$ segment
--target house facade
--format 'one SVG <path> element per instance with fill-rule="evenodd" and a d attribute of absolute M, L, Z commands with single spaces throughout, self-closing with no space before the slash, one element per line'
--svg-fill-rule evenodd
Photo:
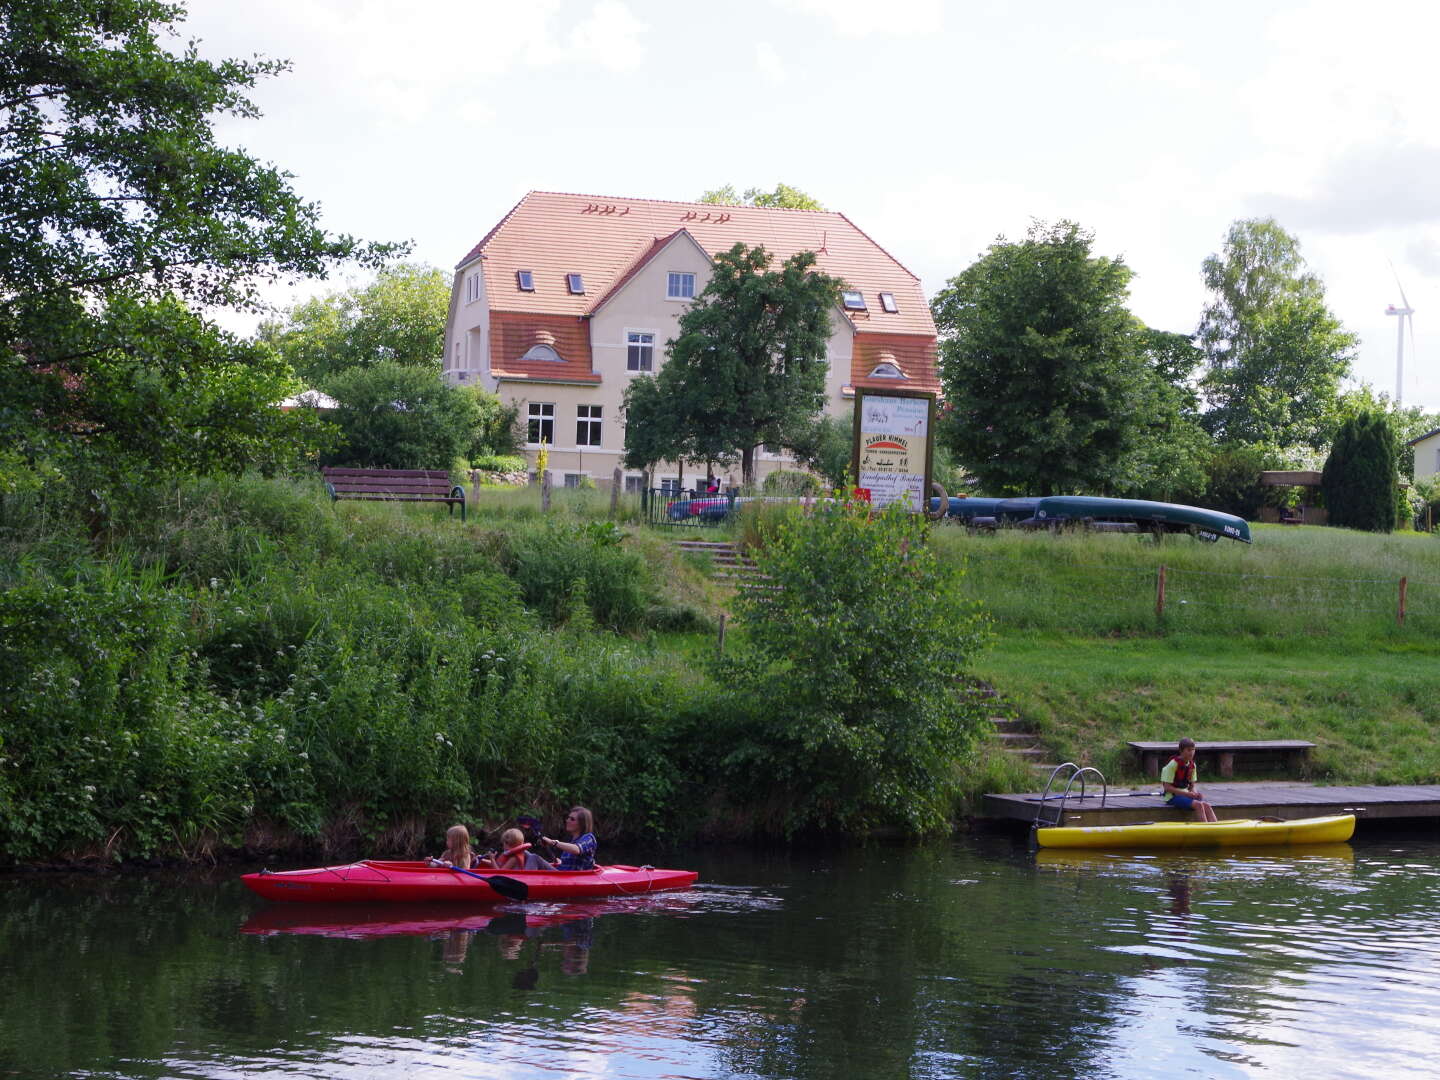
<path fill-rule="evenodd" d="M 1405 444 L 1414 449 L 1414 479 L 1416 483 L 1428 482 L 1440 474 L 1440 428 L 1410 441 Z"/>
<path fill-rule="evenodd" d="M 630 379 L 659 371 L 684 311 L 709 281 L 713 255 L 739 242 L 767 249 L 775 265 L 799 251 L 815 251 L 818 269 L 844 281 L 846 292 L 832 315 L 827 354 L 826 409 L 834 414 L 846 411 L 858 385 L 938 390 L 935 327 L 918 278 L 840 213 L 530 192 L 475 245 L 456 267 L 446 331 L 444 378 L 452 384 L 479 384 L 517 405 L 526 433 L 526 451 L 532 466 L 542 441 L 549 447 L 549 466 L 557 481 L 575 487 L 587 477 L 604 487 L 623 456 L 624 429 L 619 407 Z M 783 456 L 762 451 L 756 458 L 760 475 L 786 463 Z M 672 462 L 656 470 L 656 483 L 673 482 L 681 470 Z M 626 488 L 639 488 L 641 473 L 625 473 Z M 696 476 L 687 462 L 683 475 Z"/>

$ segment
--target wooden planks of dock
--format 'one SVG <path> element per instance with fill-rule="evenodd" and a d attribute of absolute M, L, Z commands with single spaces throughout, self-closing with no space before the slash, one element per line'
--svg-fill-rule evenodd
<path fill-rule="evenodd" d="M 1391 819 L 1440 819 L 1440 785 L 1334 786 L 1282 781 L 1266 782 L 1201 783 L 1199 787 L 1221 818 L 1277 817 L 1292 819 L 1354 812 L 1360 821 Z M 1154 784 L 1138 788 L 1110 788 L 1102 809 L 1100 788 L 1089 783 L 1085 799 L 1070 798 L 1064 801 L 1064 825 L 1119 825 L 1149 821 L 1186 820 L 1194 815 L 1166 806 L 1158 794 L 1148 797 L 1134 793 L 1159 792 Z M 987 794 L 984 798 L 984 817 L 1032 824 L 1041 805 L 1040 792 L 1025 794 Z M 1058 800 L 1053 794 L 1046 808 L 1046 821 L 1054 822 L 1053 809 Z"/>

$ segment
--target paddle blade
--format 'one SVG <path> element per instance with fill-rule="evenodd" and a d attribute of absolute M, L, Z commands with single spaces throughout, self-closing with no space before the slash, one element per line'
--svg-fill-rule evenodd
<path fill-rule="evenodd" d="M 510 877 L 494 875 L 484 878 L 494 891 L 509 899 L 517 901 L 526 901 L 528 897 L 528 885 L 524 882 Z"/>

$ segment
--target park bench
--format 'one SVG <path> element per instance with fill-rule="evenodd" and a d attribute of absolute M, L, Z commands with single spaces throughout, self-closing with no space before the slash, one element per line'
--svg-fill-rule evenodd
<path fill-rule="evenodd" d="M 1278 765 L 1291 769 L 1303 765 L 1315 743 L 1299 740 L 1252 740 L 1248 741 L 1197 741 L 1196 752 L 1197 760 L 1214 768 L 1217 776 L 1229 778 L 1233 776 L 1237 757 L 1244 759 L 1246 763 L 1263 767 Z M 1178 753 L 1175 741 L 1159 742 L 1133 741 L 1128 744 L 1140 757 L 1143 770 L 1148 777 L 1158 777 L 1162 763 Z"/>
<path fill-rule="evenodd" d="M 452 484 L 447 470 L 371 469 L 326 467 L 321 469 L 327 492 L 335 500 L 373 500 L 419 502 L 438 502 L 448 504 L 452 516 L 455 505 L 459 504 L 463 522 L 466 514 L 465 494 L 463 487 Z"/>

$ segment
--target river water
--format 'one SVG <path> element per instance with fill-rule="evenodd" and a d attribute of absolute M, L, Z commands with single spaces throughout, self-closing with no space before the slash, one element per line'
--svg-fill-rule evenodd
<path fill-rule="evenodd" d="M 1036 855 L 1006 837 L 971 838 L 922 848 L 874 847 L 844 853 L 699 851 L 663 860 L 700 869 L 702 883 L 687 892 L 585 904 L 541 903 L 484 909 L 272 906 L 248 895 L 233 870 L 196 875 L 0 876 L 0 1077 L 458 1077 L 828 1078 L 1245 1076 L 1388 1077 L 1440 1075 L 1440 839 L 1429 833 L 1364 835 L 1351 845 L 1222 855 Z"/>

